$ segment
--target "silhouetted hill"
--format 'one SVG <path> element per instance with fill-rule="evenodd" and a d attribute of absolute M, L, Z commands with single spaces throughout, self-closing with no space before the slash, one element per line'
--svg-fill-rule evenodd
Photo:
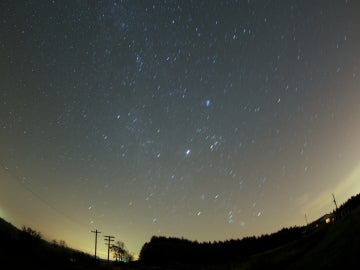
<path fill-rule="evenodd" d="M 359 259 L 358 257 L 360 253 L 360 206 L 359 206 L 352 209 L 347 216 L 339 219 L 324 230 L 319 241 L 313 243 L 306 253 L 289 267 L 289 269 L 355 269 L 359 269 Z"/>
<path fill-rule="evenodd" d="M 352 197 L 334 212 L 324 216 L 304 227 L 285 228 L 275 233 L 258 237 L 247 237 L 240 240 L 232 240 L 223 242 L 207 243 L 200 243 L 178 238 L 152 237 L 151 241 L 144 244 L 140 256 L 141 268 L 138 264 L 136 269 L 145 269 L 153 267 L 159 267 L 159 269 L 260 269 L 268 268 L 281 269 L 333 269 L 337 268 L 346 269 L 353 269 L 357 264 L 357 256 L 360 251 L 360 194 Z"/>
<path fill-rule="evenodd" d="M 6 238 L 13 238 L 19 235 L 19 230 L 14 226 L 10 223 L 6 221 L 0 217 L 0 236 Z M 4 239 L 2 238 L 1 238 L 2 240 Z"/>
<path fill-rule="evenodd" d="M 0 268 L 3 269 L 55 269 L 53 270 L 62 269 L 76 270 L 85 269 L 111 269 L 107 266 L 98 261 L 95 261 L 93 257 L 89 255 L 73 249 L 53 243 L 49 243 L 41 238 L 41 234 L 30 228 L 26 227 L 20 230 L 11 224 L 0 218 Z"/>
<path fill-rule="evenodd" d="M 246 237 L 242 239 L 222 242 L 200 243 L 183 239 L 167 237 L 153 237 L 150 242 L 144 244 L 140 256 L 140 260 L 132 263 L 113 266 L 94 260 L 92 256 L 73 249 L 43 240 L 40 233 L 27 227 L 20 230 L 11 224 L 0 218 L 0 269 L 65 269 L 70 270 L 91 269 L 127 269 L 131 270 L 150 269 L 249 269 L 286 269 L 290 270 L 305 269 L 358 269 L 358 255 L 360 251 L 360 194 L 352 197 L 335 211 L 320 218 L 307 226 L 286 228 L 269 235 Z"/>

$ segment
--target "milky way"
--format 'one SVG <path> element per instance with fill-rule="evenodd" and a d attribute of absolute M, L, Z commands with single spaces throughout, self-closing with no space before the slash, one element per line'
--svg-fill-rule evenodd
<path fill-rule="evenodd" d="M 0 1 L 0 164 L 0 215 L 18 226 L 26 224 L 42 232 L 49 239 L 65 239 L 70 246 L 93 253 L 93 230 L 98 229 L 105 235 L 113 235 L 136 254 L 152 235 L 176 236 L 202 241 L 216 241 L 274 232 L 286 226 L 303 225 L 305 213 L 312 220 L 333 209 L 332 192 L 340 203 L 359 192 L 360 136 L 360 1 L 174 1 Z M 105 245 L 100 245 L 99 254 L 105 254 Z"/>

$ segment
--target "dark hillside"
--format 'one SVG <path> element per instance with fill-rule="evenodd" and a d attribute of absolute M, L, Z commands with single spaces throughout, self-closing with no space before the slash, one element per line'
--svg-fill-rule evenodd
<path fill-rule="evenodd" d="M 356 208 L 352 209 L 350 213 L 330 226 L 328 230 L 321 240 L 313 245 L 305 255 L 291 265 L 288 269 L 355 269 L 359 265 L 360 245 L 360 205 Z"/>
<path fill-rule="evenodd" d="M 114 269 L 159 269 L 240 269 L 287 269 L 291 270 L 304 269 L 357 269 L 358 259 L 360 252 L 360 194 L 351 198 L 334 212 L 324 216 L 331 217 L 331 222 L 327 223 L 321 218 L 305 227 L 299 227 L 285 228 L 273 234 L 227 241 L 223 242 L 200 243 L 184 239 L 164 237 L 153 237 L 149 243 L 144 244 L 141 252 L 139 261 L 127 264 L 109 265 L 96 261 L 88 254 L 43 240 L 40 233 L 26 227 L 21 230 L 0 218 L 0 269 L 63 269 L 76 270 L 85 269 L 89 270 Z"/>
<path fill-rule="evenodd" d="M 263 235 L 259 237 L 247 237 L 240 240 L 231 240 L 223 242 L 203 243 L 194 242 L 184 239 L 160 237 L 153 237 L 150 242 L 145 244 L 142 249 L 140 255 L 140 260 L 145 263 L 154 264 L 167 264 L 172 262 L 190 264 L 201 264 L 231 262 L 238 262 L 244 260 L 253 255 L 271 249 L 275 248 L 303 237 L 304 228 L 300 227 L 294 227 L 292 228 L 285 228 L 277 232 L 270 235 Z"/>
<path fill-rule="evenodd" d="M 200 243 L 178 238 L 154 237 L 143 246 L 140 256 L 140 262 L 146 267 L 159 267 L 159 269 L 195 269 L 199 268 L 210 269 L 263 269 L 267 268 L 284 269 L 352 269 L 357 265 L 360 252 L 360 194 L 352 197 L 336 211 L 326 216 L 332 217 L 332 222 L 328 223 L 320 219 L 304 227 L 285 228 L 271 235 L 263 235 L 259 237 L 247 237 L 240 240 L 233 240 L 224 242 L 208 243 Z"/>
<path fill-rule="evenodd" d="M 53 270 L 62 269 L 76 270 L 81 269 L 109 269 L 107 266 L 102 264 L 89 255 L 73 249 L 47 242 L 41 238 L 41 234 L 30 228 L 23 227 L 23 230 L 20 230 L 4 220 L 0 218 L 0 259 L 1 269 L 55 269 Z"/>

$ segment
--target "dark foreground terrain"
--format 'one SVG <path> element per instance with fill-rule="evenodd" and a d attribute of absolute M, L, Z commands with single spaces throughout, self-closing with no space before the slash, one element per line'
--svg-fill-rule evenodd
<path fill-rule="evenodd" d="M 113 269 L 103 261 L 95 261 L 91 255 L 66 247 L 65 242 L 55 243 L 56 242 L 51 243 L 42 239 L 40 233 L 28 227 L 23 227 L 22 230 L 15 227 L 11 224 L 0 218 L 0 269 L 6 270 L 8 269 L 33 270 L 31 269 L 76 270 L 85 269 L 89 270 L 96 269 Z"/>
<path fill-rule="evenodd" d="M 140 260 L 132 263 L 113 263 L 109 265 L 102 261 L 95 261 L 92 256 L 56 243 L 50 243 L 41 239 L 40 233 L 26 227 L 20 230 L 4 220 L 0 218 L 0 269 L 67 269 L 71 270 L 84 269 L 90 270 L 95 269 L 126 269 L 131 270 L 152 269 L 156 270 L 169 269 L 286 269 L 292 270 L 301 269 L 359 269 L 360 255 L 360 194 L 351 198 L 336 211 L 317 220 L 307 226 L 301 227 L 285 228 L 273 234 L 215 243 L 199 243 L 182 239 L 162 237 L 153 237 L 150 242 L 144 244 L 140 256 Z"/>
<path fill-rule="evenodd" d="M 239 240 L 235 240 L 219 243 L 198 243 L 180 239 L 157 237 L 153 237 L 150 242 L 145 244 L 140 255 L 141 264 L 137 262 L 129 265 L 129 269 L 260 269 L 287 269 L 291 270 L 300 269 L 359 269 L 360 259 L 360 194 L 354 196 L 332 213 L 324 216 L 306 226 L 301 227 L 285 228 L 273 234 L 256 237 L 249 237 Z"/>

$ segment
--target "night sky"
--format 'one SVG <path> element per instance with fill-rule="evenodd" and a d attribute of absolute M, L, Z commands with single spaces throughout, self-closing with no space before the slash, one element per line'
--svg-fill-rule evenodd
<path fill-rule="evenodd" d="M 105 256 L 104 235 L 111 235 L 124 242 L 132 253 L 138 254 L 142 245 L 154 235 L 181 237 L 201 241 L 216 241 L 275 232 L 281 228 L 306 224 L 305 214 L 309 222 L 334 209 L 333 192 L 339 205 L 360 191 L 360 1 L 214 1 L 144 1 L 22 1 L 2 0 L 0 7 L 0 216 L 17 226 L 27 225 L 41 232 L 46 239 L 65 240 L 68 245 L 92 254 L 94 249 L 94 229 L 100 230 L 98 254 Z"/>

